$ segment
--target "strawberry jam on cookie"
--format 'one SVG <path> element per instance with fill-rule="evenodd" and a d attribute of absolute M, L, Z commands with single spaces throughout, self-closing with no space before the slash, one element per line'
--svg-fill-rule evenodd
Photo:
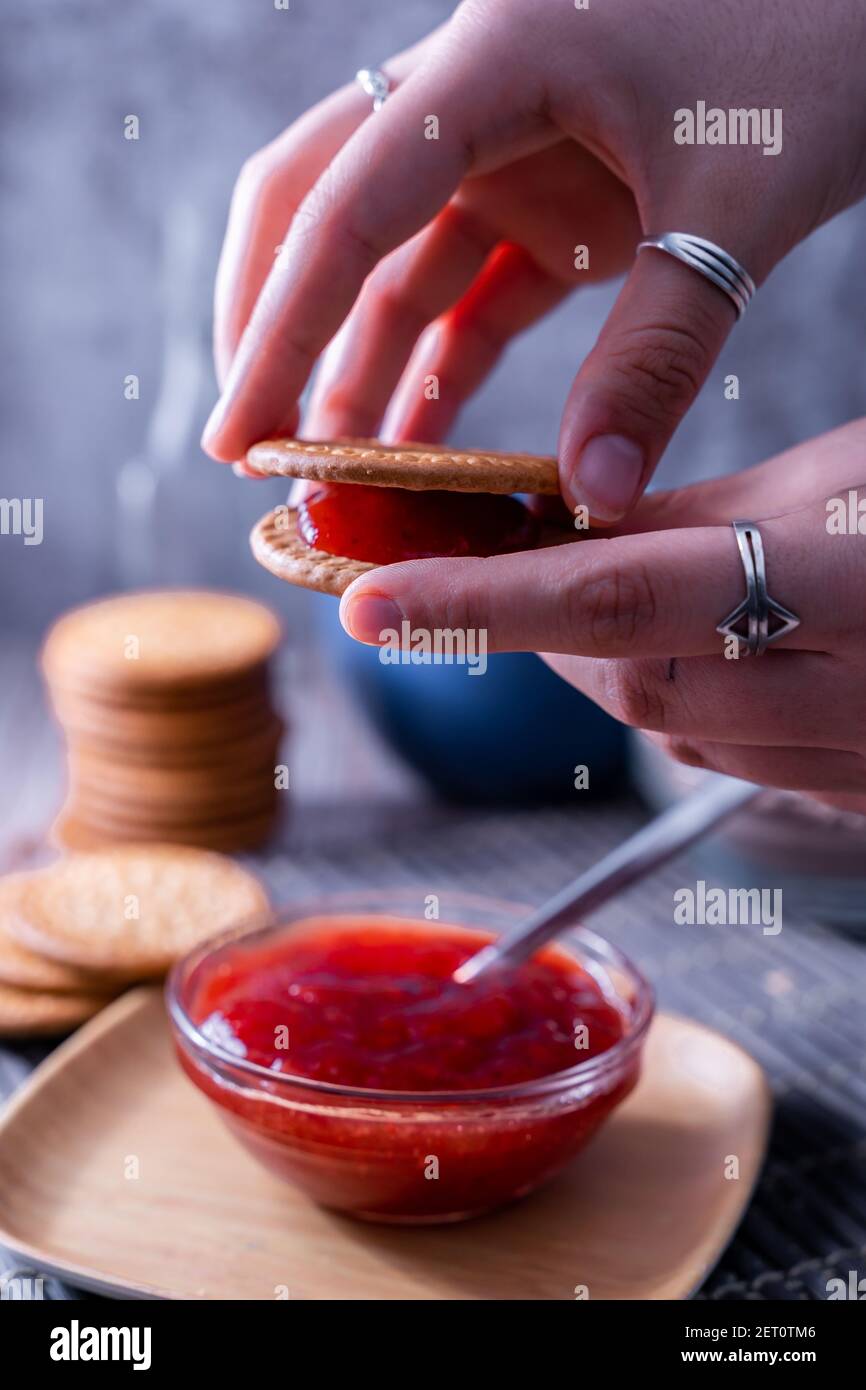
<path fill-rule="evenodd" d="M 532 548 L 538 543 L 539 527 L 534 517 L 518 500 L 506 495 L 440 491 L 419 491 L 363 485 L 319 484 L 298 507 L 298 534 L 310 549 L 377 564 L 388 564 L 404 560 L 433 557 L 488 556 Z"/>

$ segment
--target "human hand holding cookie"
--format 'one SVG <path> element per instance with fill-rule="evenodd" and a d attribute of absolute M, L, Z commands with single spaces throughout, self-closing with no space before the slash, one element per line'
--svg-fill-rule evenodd
<path fill-rule="evenodd" d="M 673 432 L 690 407 L 752 289 L 805 235 L 866 192 L 861 60 L 866 14 L 857 0 L 841 0 L 827 11 L 738 0 L 706 11 L 695 25 L 692 0 L 612 0 L 582 10 L 567 4 L 528 8 L 511 0 L 467 0 L 438 31 L 386 63 L 387 102 L 373 115 L 370 96 L 352 83 L 310 111 L 246 164 L 235 191 L 216 290 L 216 354 L 222 394 L 205 431 L 204 446 L 215 458 L 234 463 L 258 440 L 298 433 L 300 393 L 323 352 L 304 434 L 311 438 L 367 437 L 442 440 L 463 402 L 487 376 L 507 343 L 577 288 L 629 271 L 595 348 L 580 367 L 565 406 L 559 436 L 560 485 L 568 506 L 586 505 L 595 523 L 619 520 L 643 492 Z M 767 103 L 767 73 L 772 71 L 773 114 L 785 112 L 775 147 L 750 137 L 677 139 L 675 116 L 696 109 L 710 90 L 721 116 L 759 117 Z M 684 233 L 703 239 L 695 255 L 682 247 L 635 252 L 640 239 Z M 429 399 L 423 384 L 433 376 L 439 391 Z M 820 71 L 833 71 L 833 83 L 815 83 Z M 785 45 L 777 41 L 784 9 Z"/>
<path fill-rule="evenodd" d="M 864 477 L 866 420 L 860 420 L 740 474 L 646 498 L 620 532 L 551 550 L 474 558 L 426 559 L 377 569 L 357 579 L 342 596 L 341 616 L 346 629 L 361 642 L 379 643 L 385 631 L 445 629 L 484 630 L 489 651 L 543 651 L 556 671 L 622 721 L 648 732 L 679 760 L 777 787 L 811 791 L 825 800 L 850 809 L 866 809 L 866 725 L 863 718 L 864 628 L 861 597 L 866 581 Z M 716 629 L 743 597 L 743 571 L 730 522 L 739 515 L 760 520 L 770 595 L 795 613 L 800 621 L 761 659 L 747 658 Z"/>
<path fill-rule="evenodd" d="M 237 186 L 216 288 L 216 350 L 222 395 L 203 435 L 212 456 L 253 473 L 273 470 L 259 441 L 299 433 L 299 397 L 316 363 L 318 371 L 302 433 L 311 438 L 442 439 L 462 405 L 514 336 L 580 285 L 629 272 L 593 352 L 577 373 L 560 423 L 557 490 L 594 527 L 620 523 L 637 503 L 738 316 L 772 267 L 819 224 L 866 193 L 857 36 L 865 33 L 863 8 L 848 0 L 817 19 L 800 6 L 787 29 L 787 49 L 778 51 L 779 7 L 740 0 L 694 24 L 686 0 L 542 8 L 469 0 L 434 34 L 372 75 L 381 90 L 374 116 L 369 86 L 349 85 L 310 112 L 248 163 Z M 294 474 L 324 482 L 351 482 L 343 501 L 337 493 L 294 495 L 296 506 L 275 511 L 253 534 L 256 556 L 277 574 L 342 596 L 342 615 L 350 633 L 372 643 L 403 619 L 420 627 L 484 627 L 494 648 L 558 651 L 566 675 L 629 722 L 653 725 L 644 707 L 663 708 L 666 734 L 698 733 L 707 741 L 706 765 L 750 769 L 753 778 L 847 795 L 853 766 L 730 753 L 757 742 L 750 725 L 810 678 L 813 655 L 822 659 L 843 640 L 822 608 L 825 560 L 837 614 L 848 615 L 847 559 L 854 547 L 826 548 L 820 509 L 827 491 L 806 517 L 777 477 L 783 512 L 768 529 L 773 580 L 803 624 L 780 642 L 783 652 L 746 668 L 720 664 L 716 626 L 740 596 L 743 579 L 722 486 L 651 504 L 644 514 L 660 526 L 659 534 L 552 549 L 551 538 L 504 504 L 505 497 L 488 497 L 478 524 L 469 524 L 473 505 L 444 501 L 467 487 L 357 475 L 336 479 L 298 466 Z M 675 682 L 666 681 L 651 701 L 634 662 L 716 662 L 703 705 L 689 692 L 690 720 L 667 711 Z M 754 107 L 761 139 L 675 135 L 676 120 L 705 106 L 710 82 L 720 118 L 748 118 Z M 789 725 L 779 715 L 779 746 L 815 749 L 817 736 L 798 700 Z M 361 495 L 360 482 L 404 491 L 445 489 L 436 503 Z M 761 147 L 767 70 L 773 69 L 776 146 Z M 833 86 L 816 92 L 814 69 L 824 64 L 837 75 Z M 746 491 L 752 517 L 780 503 Z M 513 478 L 490 493 L 546 490 Z M 717 498 L 709 526 L 693 518 L 709 496 Z M 822 540 L 814 554 L 804 539 L 812 529 Z"/>

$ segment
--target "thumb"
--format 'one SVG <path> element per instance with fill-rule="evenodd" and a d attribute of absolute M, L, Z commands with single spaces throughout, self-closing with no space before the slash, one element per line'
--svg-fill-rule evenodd
<path fill-rule="evenodd" d="M 675 429 L 692 404 L 736 319 L 736 309 L 726 294 L 694 270 L 662 252 L 650 248 L 640 252 L 594 348 L 579 371 L 571 389 L 562 420 L 559 445 L 561 490 L 570 508 L 585 505 L 593 522 L 609 523 L 622 518 L 640 497 Z"/>

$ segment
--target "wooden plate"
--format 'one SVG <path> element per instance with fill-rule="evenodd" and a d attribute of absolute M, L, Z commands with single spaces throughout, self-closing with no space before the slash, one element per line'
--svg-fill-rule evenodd
<path fill-rule="evenodd" d="M 592 1299 L 685 1298 L 698 1287 L 729 1239 L 748 1201 L 762 1162 L 770 1112 L 769 1089 L 757 1064 L 729 1040 L 692 1022 L 662 1014 L 651 1028 L 643 1080 L 590 1147 L 559 1180 L 505 1211 L 458 1226 L 411 1230 L 362 1224 L 320 1209 L 261 1169 L 231 1138 L 208 1103 L 181 1074 L 172 1054 L 160 990 L 140 989 L 126 994 L 67 1041 L 38 1069 L 0 1115 L 0 1243 L 35 1264 L 85 1287 L 122 1296 L 186 1299 L 489 1299 L 572 1300 L 583 1285 Z M 731 1155 L 739 1162 L 739 1178 L 730 1180 Z"/>

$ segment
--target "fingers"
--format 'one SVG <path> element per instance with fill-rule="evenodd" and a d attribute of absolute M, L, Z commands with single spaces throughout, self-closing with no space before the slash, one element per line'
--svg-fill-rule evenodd
<path fill-rule="evenodd" d="M 366 627 L 362 596 L 371 592 L 390 598 L 413 627 L 486 630 L 489 651 L 524 650 L 619 656 L 721 651 L 721 640 L 714 632 L 715 623 L 741 598 L 742 576 L 733 536 L 720 545 L 721 531 L 699 529 L 681 533 L 685 543 L 672 552 L 668 532 L 612 541 L 590 540 L 547 549 L 481 559 L 416 561 L 383 568 L 355 582 L 343 597 L 340 615 L 349 632 L 363 642 L 378 640 Z M 710 596 L 715 622 L 708 619 L 705 606 L 694 603 L 696 590 Z"/>
<path fill-rule="evenodd" d="M 577 654 L 588 657 L 660 657 L 720 654 L 726 649 L 715 627 L 741 602 L 746 588 L 735 536 L 728 526 L 691 528 L 577 542 L 557 547 L 483 559 L 415 561 L 379 569 L 356 581 L 342 598 L 341 617 L 349 632 L 363 642 L 379 640 L 364 618 L 363 596 L 387 597 L 415 628 L 485 629 L 489 650 L 527 650 Z M 798 614 L 802 623 L 777 646 L 832 651 L 838 642 L 856 639 L 851 616 L 860 613 L 855 596 L 862 579 L 859 537 L 827 537 L 821 513 L 811 510 L 762 523 L 770 595 Z"/>
<path fill-rule="evenodd" d="M 281 250 L 280 243 L 301 201 L 337 152 L 369 112 L 369 101 L 354 83 L 319 104 L 244 164 L 232 195 L 227 228 L 216 277 L 214 305 L 214 349 L 218 380 L 223 385 L 242 333 L 260 291 Z"/>
<path fill-rule="evenodd" d="M 857 673 L 835 658 L 809 653 L 775 651 L 762 657 L 728 661 L 719 656 L 679 660 L 599 661 L 580 657 L 546 656 L 551 667 L 622 723 L 679 740 L 774 748 L 858 748 L 866 737 L 866 716 L 850 697 Z"/>
<path fill-rule="evenodd" d="M 305 422 L 305 431 L 311 438 L 368 437 L 377 436 L 384 411 L 422 330 L 461 296 L 482 268 L 494 245 L 493 235 L 452 203 L 421 233 L 387 257 L 369 277 L 349 317 L 322 359 Z"/>
<path fill-rule="evenodd" d="M 214 345 L 219 385 L 223 385 L 240 338 L 262 287 L 281 250 L 281 244 L 298 206 L 347 139 L 370 113 L 370 100 L 356 83 L 350 83 L 319 103 L 245 163 L 234 190 L 216 279 L 214 317 Z M 388 74 L 395 83 L 403 82 L 441 34 L 441 29 L 388 61 Z"/>
<path fill-rule="evenodd" d="M 571 507 L 586 506 L 593 521 L 604 523 L 618 520 L 634 505 L 646 486 L 672 434 L 692 404 L 736 319 L 736 312 L 728 297 L 695 271 L 662 253 L 649 250 L 640 253 L 594 348 L 577 375 L 565 407 L 560 434 L 559 453 L 562 492 Z"/>
<path fill-rule="evenodd" d="M 777 789 L 839 793 L 866 794 L 866 761 L 857 753 L 831 748 L 768 748 L 709 742 L 697 739 L 689 741 L 682 738 L 648 735 L 670 757 L 689 766 L 704 768 Z"/>
<path fill-rule="evenodd" d="M 320 364 L 303 432 L 312 437 L 377 434 L 389 439 L 443 439 L 463 402 L 490 372 L 509 341 L 548 312 L 574 288 L 615 275 L 630 261 L 640 228 L 631 193 L 595 158 L 570 141 L 555 141 L 549 147 L 488 174 L 465 181 L 447 209 L 409 243 L 390 254 L 369 277 L 354 308 Z M 591 267 L 578 270 L 573 263 L 575 207 L 579 209 L 581 234 L 597 248 Z M 385 429 L 379 426 L 390 399 Z"/>
<path fill-rule="evenodd" d="M 417 68 L 374 117 L 366 120 L 339 152 L 296 213 L 279 264 L 270 271 L 234 358 L 222 397 L 206 426 L 202 444 L 213 456 L 230 461 L 243 456 L 252 443 L 269 435 L 295 431 L 298 417 L 297 401 L 315 360 L 345 319 L 368 275 L 386 254 L 423 228 L 448 202 L 464 175 L 496 151 L 503 158 L 518 150 L 545 122 L 529 105 L 520 81 L 526 70 L 498 44 L 494 29 L 454 20 L 436 51 Z M 432 112 L 439 121 L 439 139 L 425 140 L 425 122 Z M 507 138 L 502 137 L 502 113 L 507 92 L 509 116 Z M 489 72 L 488 81 L 467 81 L 467 73 Z"/>
<path fill-rule="evenodd" d="M 550 311 L 570 293 L 571 287 L 545 273 L 521 247 L 502 243 L 463 299 L 422 337 L 388 409 L 384 434 L 390 440 L 424 439 L 432 442 L 444 439 L 465 401 L 474 393 L 492 370 L 510 340 Z"/>
<path fill-rule="evenodd" d="M 246 459 L 236 461 L 231 465 L 232 471 L 237 477 L 245 479 L 260 479 L 267 476 L 252 466 Z"/>

